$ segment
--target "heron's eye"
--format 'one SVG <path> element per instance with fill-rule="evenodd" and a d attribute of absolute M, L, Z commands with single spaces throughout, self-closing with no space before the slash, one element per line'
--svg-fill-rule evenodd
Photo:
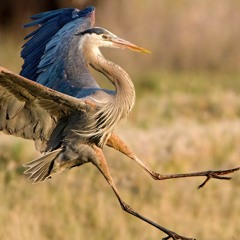
<path fill-rule="evenodd" d="M 106 35 L 102 35 L 102 39 L 107 40 L 108 38 L 108 36 Z"/>

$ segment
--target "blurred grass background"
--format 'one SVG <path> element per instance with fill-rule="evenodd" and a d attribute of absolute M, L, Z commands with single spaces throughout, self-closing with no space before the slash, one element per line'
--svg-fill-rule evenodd
<path fill-rule="evenodd" d="M 224 169 L 239 166 L 240 142 L 240 73 L 239 69 L 240 57 L 240 33 L 239 29 L 240 15 L 240 2 L 236 0 L 195 0 L 171 0 L 87 1 L 73 0 L 75 1 L 3 0 L 0 4 L 0 65 L 16 72 L 20 71 L 22 61 L 20 57 L 21 46 L 24 42 L 23 38 L 30 30 L 20 28 L 32 14 L 56 8 L 73 6 L 81 9 L 88 5 L 96 5 L 96 25 L 104 27 L 120 36 L 152 51 L 152 55 L 142 55 L 125 51 L 103 49 L 104 56 L 120 64 L 131 76 L 136 86 L 137 98 L 135 107 L 129 118 L 121 123 L 116 131 L 134 150 L 138 156 L 154 170 L 161 173 L 179 173 L 215 169 Z M 89 164 L 62 174 L 42 184 L 31 185 L 23 175 L 22 164 L 39 156 L 32 142 L 0 134 L 0 239 L 29 240 L 104 239 L 161 239 L 164 235 L 155 229 L 123 212 L 106 182 L 96 169 Z M 240 176 L 236 173 L 230 182 L 211 180 L 204 189 L 195 190 L 202 179 L 189 179 L 155 182 L 145 173 L 121 154 L 109 149 L 104 149 L 114 179 L 124 200 L 137 211 L 165 226 L 184 235 L 203 240 L 237 240 L 240 233 Z M 103 86 L 107 82 L 102 76 L 94 73 Z"/>

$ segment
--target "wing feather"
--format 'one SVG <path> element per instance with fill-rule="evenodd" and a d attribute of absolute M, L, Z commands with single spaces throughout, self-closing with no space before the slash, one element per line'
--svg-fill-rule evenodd
<path fill-rule="evenodd" d="M 60 119 L 64 119 L 66 122 L 66 117 L 78 111 L 88 111 L 88 105 L 82 100 L 55 91 L 30 80 L 29 80 L 0 67 L 0 131 L 13 135 L 28 139 L 33 139 L 36 143 L 36 147 L 39 151 L 43 151 L 47 148 L 47 143 Z"/>
<path fill-rule="evenodd" d="M 87 9 L 81 10 L 73 8 L 66 8 L 40 13 L 32 16 L 31 19 L 35 21 L 26 24 L 25 27 L 37 26 L 40 27 L 25 37 L 25 39 L 31 39 L 23 45 L 23 49 L 20 55 L 24 58 L 24 63 L 20 75 L 30 79 L 36 81 L 39 76 L 45 68 L 51 66 L 61 54 L 64 43 L 70 39 L 73 35 L 75 31 L 80 32 L 92 27 L 94 23 L 95 19 L 94 11 L 94 7 L 88 7 Z"/>

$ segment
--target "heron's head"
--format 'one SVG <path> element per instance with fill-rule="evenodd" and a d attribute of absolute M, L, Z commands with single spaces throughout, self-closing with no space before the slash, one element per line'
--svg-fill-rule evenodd
<path fill-rule="evenodd" d="M 95 47 L 109 47 L 114 48 L 129 49 L 134 51 L 146 53 L 150 53 L 151 52 L 134 44 L 125 40 L 120 38 L 109 31 L 103 28 L 97 27 L 93 27 L 95 28 L 88 29 L 76 35 L 81 35 L 82 39 L 81 38 L 81 42 L 87 43 L 88 46 Z"/>

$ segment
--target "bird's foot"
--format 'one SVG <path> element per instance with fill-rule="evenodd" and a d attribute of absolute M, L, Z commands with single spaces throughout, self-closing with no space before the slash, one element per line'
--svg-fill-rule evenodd
<path fill-rule="evenodd" d="M 163 238 L 162 240 L 170 240 L 168 239 L 177 240 L 195 240 L 197 239 L 185 237 L 178 234 L 174 232 L 170 231 L 167 232 L 165 232 L 168 236 Z"/>
<path fill-rule="evenodd" d="M 163 180 L 179 178 L 194 177 L 206 177 L 205 181 L 201 184 L 198 187 L 199 190 L 201 188 L 211 179 L 230 180 L 232 178 L 224 175 L 230 174 L 232 173 L 240 170 L 240 167 L 236 168 L 230 169 L 227 170 L 207 171 L 191 173 L 181 174 L 174 174 L 164 175 L 153 172 L 152 173 L 152 177 L 156 180 Z"/>

